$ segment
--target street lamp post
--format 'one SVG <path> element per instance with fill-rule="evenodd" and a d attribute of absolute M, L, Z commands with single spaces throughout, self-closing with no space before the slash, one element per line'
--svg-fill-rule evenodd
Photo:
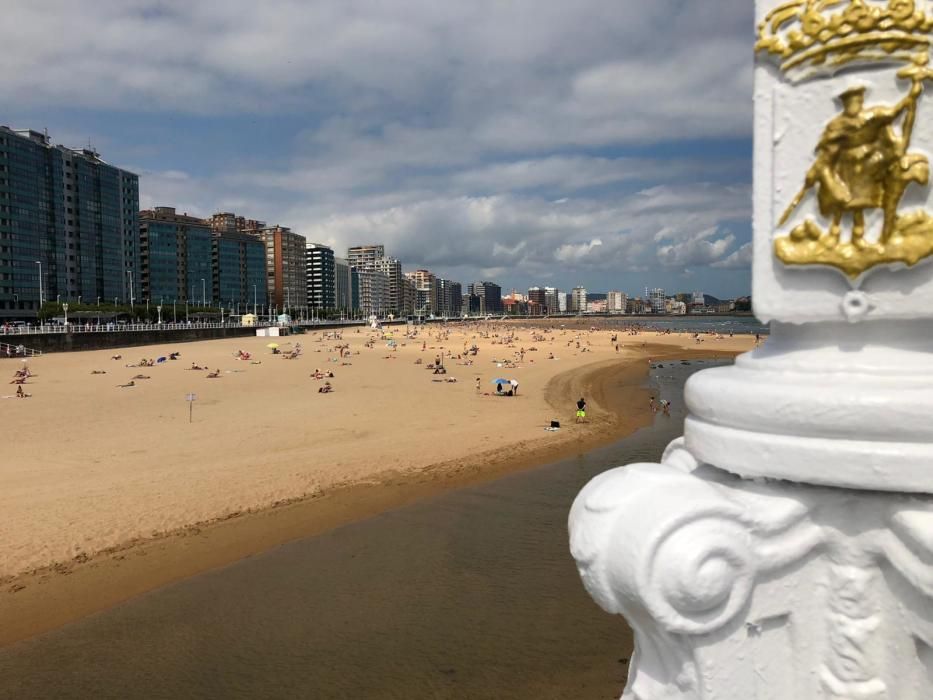
<path fill-rule="evenodd" d="M 131 312 L 135 301 L 133 282 L 133 278 L 131 269 L 127 269 L 126 271 L 129 281 L 130 300 Z"/>
<path fill-rule="evenodd" d="M 44 295 L 44 290 L 42 268 L 42 261 L 35 261 L 39 268 L 39 307 L 40 311 L 44 301 L 43 297 Z"/>
<path fill-rule="evenodd" d="M 161 316 L 162 306 L 161 304 L 157 306 L 158 320 L 158 325 L 160 325 L 161 327 L 162 321 Z"/>
<path fill-rule="evenodd" d="M 177 324 L 177 320 L 176 305 L 177 300 L 173 300 L 173 324 Z"/>
<path fill-rule="evenodd" d="M 257 313 L 257 285 L 253 284 L 254 290 L 254 297 L 253 314 L 256 315 Z"/>
<path fill-rule="evenodd" d="M 206 285 L 205 278 L 201 278 L 202 286 L 202 307 L 207 305 L 206 304 Z"/>
<path fill-rule="evenodd" d="M 64 314 L 64 325 L 67 330 L 68 322 L 68 311 L 69 307 L 68 303 L 64 303 L 62 306 Z"/>

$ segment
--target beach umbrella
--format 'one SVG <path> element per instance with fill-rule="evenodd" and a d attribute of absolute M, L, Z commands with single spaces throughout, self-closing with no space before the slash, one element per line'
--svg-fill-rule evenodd
<path fill-rule="evenodd" d="M 274 349 L 279 347 L 279 344 L 277 343 L 268 343 L 266 347 Z"/>
<path fill-rule="evenodd" d="M 491 381 L 491 383 L 496 384 L 509 384 L 511 380 L 503 378 L 499 378 Z"/>

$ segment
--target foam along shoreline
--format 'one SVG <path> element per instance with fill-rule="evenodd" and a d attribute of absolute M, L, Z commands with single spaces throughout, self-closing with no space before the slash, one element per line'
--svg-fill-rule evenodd
<path fill-rule="evenodd" d="M 125 484 L 110 473 L 128 468 L 119 457 L 103 469 L 99 453 L 83 445 L 64 450 L 59 460 L 41 460 L 30 469 L 24 453 L 13 466 L 0 470 L 0 480 L 5 486 L 0 503 L 12 506 L 17 495 L 26 500 L 17 518 L 8 519 L 7 551 L 41 561 L 62 537 L 76 540 L 82 551 L 70 557 L 53 557 L 21 574 L 22 569 L 7 574 L 0 599 L 0 643 L 9 643 L 60 625 L 175 580 L 237 560 L 289 540 L 310 535 L 454 487 L 545 462 L 612 440 L 651 419 L 641 385 L 647 369 L 645 355 L 679 357 L 699 352 L 687 344 L 688 339 L 623 338 L 631 342 L 617 354 L 598 333 L 588 339 L 594 349 L 574 355 L 559 334 L 548 341 L 568 360 L 563 364 L 538 360 L 523 367 L 521 398 L 503 399 L 477 395 L 468 381 L 445 387 L 434 384 L 414 361 L 454 342 L 452 337 L 408 343 L 396 351 L 399 360 L 385 360 L 384 349 L 351 357 L 360 375 L 345 377 L 336 371 L 334 396 L 312 397 L 326 402 L 360 383 L 374 397 L 362 422 L 370 428 L 368 435 L 355 435 L 353 448 L 337 445 L 356 459 L 356 469 L 331 470 L 328 485 L 288 494 L 297 484 L 294 462 L 262 478 L 281 481 L 278 499 L 258 498 L 232 509 L 220 498 L 202 510 L 208 517 L 182 512 L 168 527 L 119 536 L 167 500 L 162 482 L 153 503 L 150 486 L 158 476 L 176 488 L 204 489 L 201 479 L 185 482 L 190 469 L 159 471 L 160 461 L 178 454 L 180 441 L 208 466 L 216 488 L 198 495 L 216 496 L 229 472 L 228 450 L 217 456 L 204 447 L 201 433 L 189 433 L 144 461 L 143 473 Z M 459 396 L 440 395 L 440 403 L 461 420 L 477 419 L 470 424 L 472 439 L 460 439 L 457 429 L 443 424 L 439 433 L 453 432 L 455 439 L 419 443 L 417 455 L 404 444 L 397 445 L 407 456 L 404 462 L 393 454 L 374 416 L 383 415 L 378 394 L 397 395 L 399 381 L 403 387 L 420 380 L 414 400 L 435 409 L 429 393 L 457 388 Z M 287 395 L 288 386 L 303 403 L 312 403 L 305 388 L 291 385 L 321 362 L 310 336 L 304 336 L 305 363 L 262 359 L 273 366 L 256 389 L 275 398 L 264 403 L 250 391 L 240 397 L 284 417 L 280 404 L 294 405 Z M 35 363 L 37 395 L 56 387 L 57 374 L 103 362 L 93 353 L 80 353 Z M 583 392 L 589 396 L 591 423 L 555 433 L 542 430 L 552 416 L 571 424 L 572 408 L 567 397 Z M 101 513 L 109 518 L 114 540 L 94 549 L 93 529 Z M 71 459 L 82 459 L 78 485 L 66 479 L 50 492 L 49 479 L 67 477 Z M 311 471 L 324 446 L 313 442 L 296 457 Z M 41 526 L 46 513 L 52 519 L 70 518 L 77 525 L 48 534 Z M 232 353 L 236 342 L 215 341 L 200 349 L 203 355 Z M 408 420 L 408 432 L 392 436 L 403 441 L 426 429 L 424 416 Z M 303 415 L 280 419 L 277 435 L 299 430 Z M 129 494 L 139 512 L 130 514 L 117 507 L 128 487 L 138 491 Z M 124 391 L 98 399 L 125 411 Z M 478 359 L 499 349 L 492 338 L 483 340 Z M 703 348 L 700 355 L 734 354 L 737 348 Z M 248 457 L 256 459 L 268 439 L 275 446 L 275 437 L 268 433 Z M 284 459 L 292 456 L 293 444 L 283 437 L 284 449 L 275 453 Z M 483 419 L 481 415 L 502 410 L 510 419 L 504 426 L 500 416 Z M 478 377 L 492 376 L 485 364 L 472 367 Z M 387 373 L 387 386 L 371 386 Z M 530 422 L 528 429 L 515 429 L 518 420 Z M 653 342 L 649 348 L 629 347 L 637 342 Z M 86 507 L 85 499 L 93 499 L 100 508 Z M 43 407 L 55 411 L 63 408 L 57 402 Z M 63 391 L 69 391 L 67 380 L 61 380 Z M 146 403 L 155 412 L 165 408 Z M 176 416 L 172 425 L 181 433 Z"/>

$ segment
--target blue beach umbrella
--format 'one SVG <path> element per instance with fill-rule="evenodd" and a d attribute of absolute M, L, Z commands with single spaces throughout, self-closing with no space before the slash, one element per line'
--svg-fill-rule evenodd
<path fill-rule="evenodd" d="M 491 383 L 496 384 L 509 384 L 511 380 L 503 378 L 499 378 L 491 381 Z"/>

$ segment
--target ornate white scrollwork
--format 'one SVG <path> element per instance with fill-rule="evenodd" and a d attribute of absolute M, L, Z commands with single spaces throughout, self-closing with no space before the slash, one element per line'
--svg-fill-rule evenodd
<path fill-rule="evenodd" d="M 698 465 L 678 440 L 668 449 L 661 464 L 639 464 L 606 472 L 593 480 L 579 495 L 570 514 L 571 547 L 587 589 L 606 611 L 624 614 L 636 633 L 637 650 L 624 699 L 637 700 L 745 700 L 741 684 L 727 683 L 739 661 L 768 682 L 768 692 L 750 697 L 915 700 L 930 697 L 933 620 L 933 501 L 924 498 L 878 493 L 854 495 L 851 491 L 783 482 L 747 481 L 706 465 Z M 751 641 L 777 633 L 807 661 L 799 667 L 766 671 L 768 652 L 763 641 L 759 652 Z M 883 661 L 890 650 L 914 655 L 914 661 L 892 675 Z M 918 599 L 913 605 L 899 602 L 890 589 L 892 577 Z"/>

